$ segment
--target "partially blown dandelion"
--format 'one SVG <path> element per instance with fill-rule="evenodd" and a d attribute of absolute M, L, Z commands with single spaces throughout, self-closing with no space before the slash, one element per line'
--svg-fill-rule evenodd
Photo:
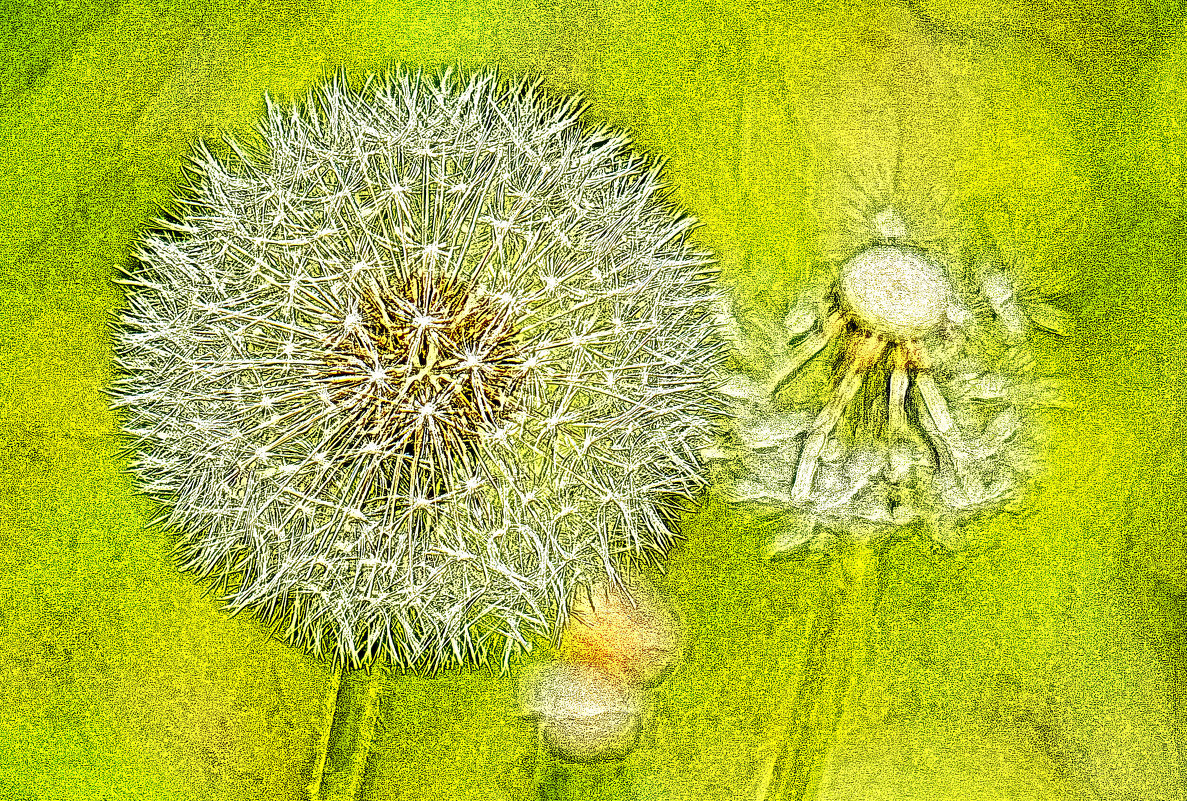
<path fill-rule="evenodd" d="M 951 522 L 1016 497 L 1036 467 L 1034 430 L 1027 427 L 1028 408 L 1060 403 L 1050 383 L 1033 375 L 1034 360 L 1023 342 L 1032 325 L 1059 333 L 1067 329 L 1062 312 L 1034 298 L 1018 298 L 1012 277 L 989 255 L 969 265 L 939 244 L 940 237 L 911 229 L 895 207 L 886 205 L 866 216 L 854 214 L 865 226 L 848 251 L 831 259 L 831 273 L 792 306 L 780 331 L 773 334 L 775 368 L 760 381 L 736 374 L 722 388 L 732 396 L 745 471 L 731 487 L 732 498 L 795 513 L 799 523 L 778 535 L 770 548 L 776 553 L 831 536 L 822 526 L 862 536 L 922 519 L 932 524 L 935 535 L 944 541 L 953 534 Z M 720 319 L 742 352 L 754 349 L 728 311 Z M 800 380 L 812 370 L 830 386 L 822 404 L 814 384 Z"/>
<path fill-rule="evenodd" d="M 340 76 L 288 111 L 269 103 L 256 148 L 229 143 L 235 155 L 224 162 L 199 146 L 194 181 L 179 216 L 145 239 L 127 278 L 128 304 L 117 339 L 120 376 L 112 390 L 139 452 L 132 464 L 146 491 L 166 502 L 165 521 L 179 530 L 182 567 L 217 578 L 231 609 L 256 611 L 288 639 L 351 666 L 379 657 L 401 665 L 431 667 L 509 655 L 564 620 L 572 588 L 615 577 L 615 556 L 659 555 L 673 542 L 665 507 L 702 483 L 698 450 L 710 439 L 714 374 L 720 349 L 713 336 L 708 259 L 685 242 L 693 221 L 663 200 L 657 167 L 630 151 L 621 133 L 581 126 L 577 101 L 549 101 L 531 84 L 503 85 L 489 72 L 464 82 L 403 72 L 353 88 Z"/>

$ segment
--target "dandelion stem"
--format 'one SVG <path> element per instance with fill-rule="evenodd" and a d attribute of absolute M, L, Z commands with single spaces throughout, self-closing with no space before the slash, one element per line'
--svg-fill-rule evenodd
<path fill-rule="evenodd" d="M 621 759 L 590 762 L 570 761 L 552 751 L 547 745 L 542 735 L 538 739 L 536 764 L 531 801 L 586 801 L 591 798 L 611 798 L 623 801 L 635 801 L 638 797 L 634 788 L 633 772 L 628 761 Z"/>
<path fill-rule="evenodd" d="M 323 743 L 316 775 L 310 787 L 310 801 L 356 801 L 360 796 L 365 770 L 372 748 L 387 670 L 381 663 L 369 670 L 338 668 L 331 691 L 333 698 L 330 704 L 328 728 Z"/>
<path fill-rule="evenodd" d="M 844 554 L 829 566 L 830 572 L 812 628 L 803 678 L 792 702 L 792 708 L 779 714 L 786 723 L 787 736 L 767 764 L 757 783 L 755 801 L 802 801 L 816 797 L 832 750 L 837 740 L 845 710 L 851 707 L 856 694 L 860 692 L 868 641 L 880 598 L 879 554 L 874 545 L 853 542 Z"/>

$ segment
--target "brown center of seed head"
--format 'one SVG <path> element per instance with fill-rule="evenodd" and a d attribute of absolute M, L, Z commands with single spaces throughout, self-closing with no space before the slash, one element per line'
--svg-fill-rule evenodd
<path fill-rule="evenodd" d="M 474 450 L 476 434 L 497 426 L 512 409 L 515 390 L 524 375 L 523 346 L 511 312 L 500 300 L 446 275 L 415 274 L 386 278 L 363 295 L 354 314 L 343 326 L 342 336 L 328 350 L 323 376 L 333 401 L 356 416 L 358 432 L 417 460 L 430 460 L 422 468 L 444 460 L 459 459 L 468 461 Z"/>

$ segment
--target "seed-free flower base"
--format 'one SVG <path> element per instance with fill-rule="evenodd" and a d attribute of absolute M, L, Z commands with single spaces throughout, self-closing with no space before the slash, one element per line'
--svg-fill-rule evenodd
<path fill-rule="evenodd" d="M 879 246 L 866 249 L 856 255 L 841 268 L 838 284 L 843 304 L 860 324 L 868 330 L 902 340 L 921 336 L 933 330 L 943 322 L 946 311 L 953 302 L 952 292 L 940 266 L 921 255 L 899 247 Z"/>
<path fill-rule="evenodd" d="M 954 255 L 914 240 L 902 217 L 889 206 L 872 215 L 865 241 L 837 264 L 832 280 L 794 303 L 774 341 L 786 343 L 766 380 L 737 374 L 723 384 L 735 415 L 743 466 L 730 485 L 730 497 L 778 512 L 793 511 L 795 520 L 777 535 L 769 551 L 774 554 L 828 538 L 830 529 L 860 538 L 922 519 L 932 524 L 937 537 L 950 544 L 951 524 L 963 516 L 1016 498 L 1037 465 L 1027 407 L 1058 402 L 1047 385 L 1033 377 L 1033 361 L 1021 340 L 1031 329 L 1011 281 L 998 264 L 979 265 L 981 286 L 961 284 L 970 269 Z M 835 368 L 822 402 L 788 403 L 808 364 L 831 354 Z M 723 323 L 741 354 L 754 351 L 727 312 Z M 1041 321 L 1060 318 L 1041 303 L 1027 302 L 1037 326 L 1057 330 Z M 992 368 L 986 364 L 994 350 L 999 353 Z"/>

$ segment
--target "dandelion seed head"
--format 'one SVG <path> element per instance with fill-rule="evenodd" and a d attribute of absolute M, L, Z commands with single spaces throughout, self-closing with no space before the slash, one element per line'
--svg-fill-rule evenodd
<path fill-rule="evenodd" d="M 376 659 L 429 669 L 461 661 L 507 660 L 533 636 L 551 634 L 577 586 L 612 579 L 617 557 L 665 552 L 675 538 L 661 514 L 671 496 L 690 497 L 705 479 L 694 453 L 705 444 L 718 408 L 713 388 L 722 354 L 713 323 L 710 260 L 687 243 L 692 223 L 660 192 L 653 167 L 618 138 L 584 128 L 575 101 L 548 98 L 530 83 L 504 84 L 491 72 L 464 79 L 398 72 L 357 88 L 336 76 L 291 110 L 269 105 L 256 142 L 235 145 L 235 157 L 222 160 L 199 144 L 184 213 L 142 239 L 115 352 L 122 371 L 112 390 L 135 444 L 141 486 L 167 506 L 183 566 L 220 583 L 232 611 L 255 610 L 295 644 L 353 667 Z"/>
<path fill-rule="evenodd" d="M 955 548 L 961 523 L 993 509 L 1018 508 L 1035 485 L 1042 460 L 1042 406 L 1060 408 L 1060 398 L 1047 396 L 1026 340 L 1037 331 L 1066 332 L 1068 316 L 1034 295 L 1018 294 L 1024 282 L 999 259 L 1000 242 L 957 215 L 939 192 L 907 197 L 892 182 L 871 194 L 861 189 L 842 216 L 847 222 L 821 239 L 831 275 L 806 287 L 765 349 L 775 360 L 766 382 L 735 376 L 721 386 L 737 416 L 742 470 L 729 492 L 732 498 L 771 510 L 788 510 L 790 525 L 776 536 L 770 554 L 831 542 L 835 531 L 861 540 L 923 520 L 938 541 Z M 744 357 L 753 357 L 756 342 L 728 315 L 722 327 Z M 822 377 L 821 364 L 831 358 L 836 366 L 825 403 L 807 388 Z M 729 455 L 729 445 L 710 456 Z"/>

